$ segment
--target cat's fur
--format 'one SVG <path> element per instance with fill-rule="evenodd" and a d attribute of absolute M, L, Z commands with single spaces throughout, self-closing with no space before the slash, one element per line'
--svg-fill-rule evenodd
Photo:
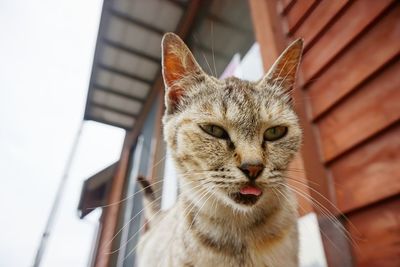
<path fill-rule="evenodd" d="M 292 107 L 290 93 L 293 86 L 302 50 L 302 41 L 298 40 L 286 49 L 265 77 L 257 83 L 245 81 L 232 77 L 221 81 L 209 76 L 203 72 L 186 46 L 175 34 L 169 33 L 164 36 L 162 43 L 163 53 L 163 75 L 166 87 L 166 112 L 163 119 L 165 139 L 174 161 L 181 181 L 179 198 L 175 206 L 169 210 L 150 217 L 150 230 L 141 237 L 138 253 L 139 267 L 166 266 L 194 266 L 198 267 L 223 266 L 248 266 L 291 267 L 298 266 L 297 204 L 291 192 L 281 184 L 286 184 L 284 177 L 286 168 L 298 150 L 300 145 L 302 136 L 297 117 Z M 262 195 L 255 204 L 246 205 L 235 202 L 232 197 L 248 184 L 249 180 L 239 168 L 243 163 L 262 163 L 264 167 L 261 174 L 255 181 L 255 185 L 262 189 Z M 279 140 L 269 142 L 262 139 L 266 129 L 278 125 L 286 126 L 288 130 L 287 134 Z M 229 140 L 219 139 L 208 134 L 198 126 L 204 124 L 220 125 L 229 135 Z"/>

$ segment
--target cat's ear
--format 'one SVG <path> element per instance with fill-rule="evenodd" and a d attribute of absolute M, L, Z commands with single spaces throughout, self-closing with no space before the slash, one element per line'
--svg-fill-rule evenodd
<path fill-rule="evenodd" d="M 298 39 L 285 49 L 285 50 L 276 61 L 264 77 L 260 82 L 261 86 L 265 87 L 273 85 L 274 86 L 278 86 L 285 94 L 289 94 L 293 87 L 296 79 L 296 76 L 302 53 L 303 49 L 303 39 Z"/>
<path fill-rule="evenodd" d="M 205 74 L 194 58 L 188 47 L 185 44 L 175 33 L 166 33 L 162 40 L 162 72 L 166 90 L 166 101 L 167 113 L 172 113 L 177 110 L 180 103 L 184 97 L 188 88 L 199 80 Z"/>

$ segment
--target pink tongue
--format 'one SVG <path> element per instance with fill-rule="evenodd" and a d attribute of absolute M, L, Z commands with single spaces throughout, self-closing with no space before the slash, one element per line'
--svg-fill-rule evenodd
<path fill-rule="evenodd" d="M 259 196 L 262 192 L 259 188 L 251 186 L 248 186 L 244 187 L 240 189 L 240 193 L 244 195 L 252 195 Z"/>

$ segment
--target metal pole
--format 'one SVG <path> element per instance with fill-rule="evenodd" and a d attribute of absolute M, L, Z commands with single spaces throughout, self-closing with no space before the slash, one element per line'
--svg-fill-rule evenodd
<path fill-rule="evenodd" d="M 82 132 L 83 124 L 83 119 L 80 124 L 77 132 L 68 158 L 65 167 L 64 172 L 57 190 L 55 198 L 44 230 L 38 247 L 33 265 L 33 267 L 39 267 L 41 263 L 42 257 L 45 251 L 47 243 L 49 238 L 55 221 L 56 215 L 58 209 L 64 193 L 66 183 L 69 177 L 70 170 L 78 147 L 80 137 Z"/>

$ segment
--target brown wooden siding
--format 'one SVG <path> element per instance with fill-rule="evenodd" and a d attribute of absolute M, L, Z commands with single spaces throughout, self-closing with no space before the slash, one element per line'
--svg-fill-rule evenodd
<path fill-rule="evenodd" d="M 389 0 L 327 1 L 281 1 L 276 10 L 281 20 L 280 30 L 286 35 L 287 43 L 298 37 L 305 38 L 305 51 L 300 72 L 300 92 L 295 99 L 307 108 L 306 128 L 311 127 L 319 153 L 319 163 L 328 175 L 320 178 L 320 183 L 330 186 L 335 196 L 321 192 L 334 202 L 339 210 L 347 216 L 354 227 L 344 223 L 355 242 L 351 243 L 355 266 L 400 266 L 400 88 L 400 6 L 398 1 Z M 303 153 L 305 166 L 316 166 L 314 158 Z M 329 261 L 330 266 L 344 266 L 335 262 L 331 257 Z M 310 169 L 306 170 L 306 178 L 316 181 L 310 174 Z M 327 255 L 332 252 L 326 248 Z M 332 179 L 332 183 L 324 181 Z"/>
<path fill-rule="evenodd" d="M 353 94 L 349 96 L 345 99 L 320 120 L 317 123 L 320 130 L 323 160 L 329 161 L 390 125 L 400 119 L 400 104 L 399 106 L 400 92 L 399 88 L 400 80 L 400 62 L 398 61 L 383 72 L 374 79 L 368 82 Z"/>
<path fill-rule="evenodd" d="M 305 80 L 309 81 L 312 79 L 330 62 L 348 45 L 367 29 L 371 24 L 375 22 L 389 6 L 393 4 L 393 0 L 369 1 L 365 0 L 352 3 L 339 19 L 336 19 L 333 25 L 326 30 L 326 31 L 314 45 L 312 50 L 308 51 L 308 45 L 306 54 L 304 56 L 302 64 L 303 65 L 302 72 Z M 308 36 L 299 32 L 298 35 L 303 36 L 308 40 Z M 314 28 L 310 26 L 303 26 L 307 28 Z M 357 16 L 361 13 L 364 16 Z"/>
<path fill-rule="evenodd" d="M 308 89 L 311 101 L 313 117 L 316 117 L 331 107 L 338 101 L 346 96 L 366 79 L 377 71 L 393 58 L 398 55 L 400 47 L 400 33 L 399 29 L 400 25 L 400 9 L 396 8 L 392 10 L 359 39 L 351 46 L 346 49 L 339 58 L 335 61 L 320 75 L 313 82 Z"/>
<path fill-rule="evenodd" d="M 317 0 L 298 0 L 294 5 L 289 11 L 287 15 L 287 25 L 288 25 L 287 29 L 289 33 L 293 33 L 307 16 L 307 14 L 309 14 L 319 1 Z"/>
<path fill-rule="evenodd" d="M 341 157 L 330 165 L 331 169 L 337 185 L 336 189 L 337 197 L 337 204 L 340 210 L 347 212 L 378 201 L 392 195 L 400 193 L 400 152 L 400 123 L 371 139 L 363 145 L 356 148 L 351 152 Z"/>
<path fill-rule="evenodd" d="M 283 0 L 279 2 L 278 1 L 278 6 L 277 6 L 279 13 L 284 14 L 286 14 L 291 8 L 294 4 L 295 4 L 296 0 Z"/>
<path fill-rule="evenodd" d="M 305 50 L 307 50 L 311 44 L 315 39 L 331 22 L 335 21 L 335 19 L 343 8 L 349 3 L 349 0 L 337 0 L 335 1 L 323 1 L 317 5 L 315 9 L 307 18 L 304 22 L 296 31 L 296 35 L 300 36 L 304 38 L 305 44 Z"/>
<path fill-rule="evenodd" d="M 358 245 L 354 247 L 354 252 L 357 266 L 368 267 L 396 267 L 400 266 L 400 233 L 399 229 L 400 219 L 400 198 L 397 194 L 397 197 L 385 201 L 376 205 L 371 206 L 349 216 L 353 227 L 349 227 L 352 236 L 358 239 Z"/>

